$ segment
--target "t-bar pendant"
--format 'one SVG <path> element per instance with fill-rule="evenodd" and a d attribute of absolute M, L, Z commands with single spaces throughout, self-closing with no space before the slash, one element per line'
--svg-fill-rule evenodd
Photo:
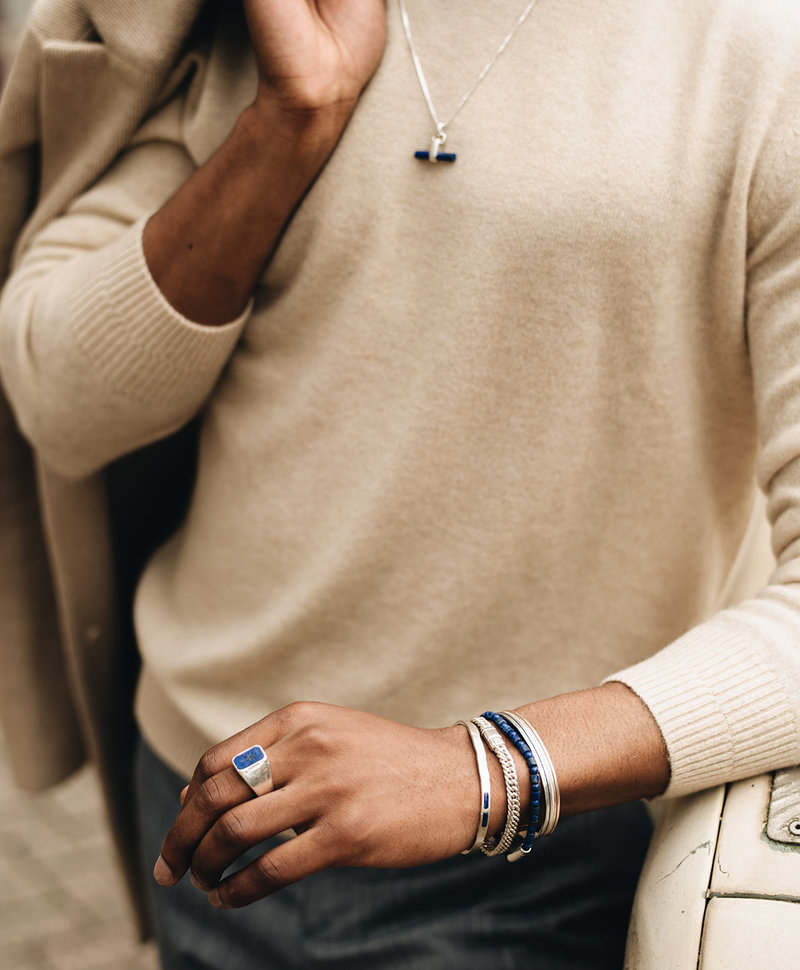
<path fill-rule="evenodd" d="M 432 163 L 443 162 L 455 162 L 456 158 L 456 153 L 444 152 L 440 150 L 444 145 L 447 136 L 445 131 L 441 130 L 433 136 L 430 149 L 427 151 L 415 151 L 415 158 L 428 161 Z"/>

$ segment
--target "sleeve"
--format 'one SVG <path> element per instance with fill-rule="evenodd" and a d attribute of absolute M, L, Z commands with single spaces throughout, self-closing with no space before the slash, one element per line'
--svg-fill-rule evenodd
<path fill-rule="evenodd" d="M 176 98 L 143 126 L 129 148 L 94 186 L 76 200 L 65 214 L 46 226 L 17 261 L 0 300 L 0 372 L 20 427 L 47 466 L 68 477 L 87 476 L 115 458 L 171 433 L 196 415 L 211 392 L 235 346 L 250 312 L 222 327 L 201 326 L 185 318 L 168 304 L 150 275 L 142 248 L 142 231 L 147 220 L 194 171 L 194 164 L 182 144 L 182 99 Z"/>
<path fill-rule="evenodd" d="M 766 508 L 777 567 L 760 595 L 719 613 L 649 659 L 608 679 L 625 682 L 649 706 L 664 736 L 671 762 L 671 781 L 666 795 L 677 796 L 725 782 L 800 763 L 800 189 L 800 102 L 788 102 L 756 165 L 749 214 L 746 321 L 756 411 L 760 435 L 759 484 L 767 497 Z"/>

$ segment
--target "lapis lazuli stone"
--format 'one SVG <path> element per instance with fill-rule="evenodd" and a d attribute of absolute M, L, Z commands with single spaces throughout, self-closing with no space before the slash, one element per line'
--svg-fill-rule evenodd
<path fill-rule="evenodd" d="M 263 748 L 258 744 L 237 755 L 233 760 L 234 765 L 237 769 L 242 770 L 263 760 L 265 756 Z"/>
<path fill-rule="evenodd" d="M 456 154 L 454 153 L 438 152 L 436 158 L 437 162 L 449 162 L 451 163 L 456 161 Z M 416 159 L 430 161 L 430 151 L 415 151 L 414 156 Z"/>

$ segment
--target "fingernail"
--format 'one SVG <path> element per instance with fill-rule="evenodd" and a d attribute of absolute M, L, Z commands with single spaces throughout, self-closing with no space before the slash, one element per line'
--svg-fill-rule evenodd
<path fill-rule="evenodd" d="M 171 886 L 175 881 L 175 877 L 173 872 L 160 854 L 154 868 L 153 874 L 156 882 L 163 886 Z"/>
<path fill-rule="evenodd" d="M 210 904 L 216 908 L 220 909 L 224 909 L 218 890 L 214 888 L 208 895 L 208 899 Z"/>

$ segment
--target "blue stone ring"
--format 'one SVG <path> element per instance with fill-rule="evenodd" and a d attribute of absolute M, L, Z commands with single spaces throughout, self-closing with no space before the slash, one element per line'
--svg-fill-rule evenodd
<path fill-rule="evenodd" d="M 255 745 L 236 755 L 232 760 L 233 766 L 237 772 L 253 791 L 258 795 L 266 794 L 272 791 L 274 786 L 269 758 L 263 748 L 259 745 Z"/>

